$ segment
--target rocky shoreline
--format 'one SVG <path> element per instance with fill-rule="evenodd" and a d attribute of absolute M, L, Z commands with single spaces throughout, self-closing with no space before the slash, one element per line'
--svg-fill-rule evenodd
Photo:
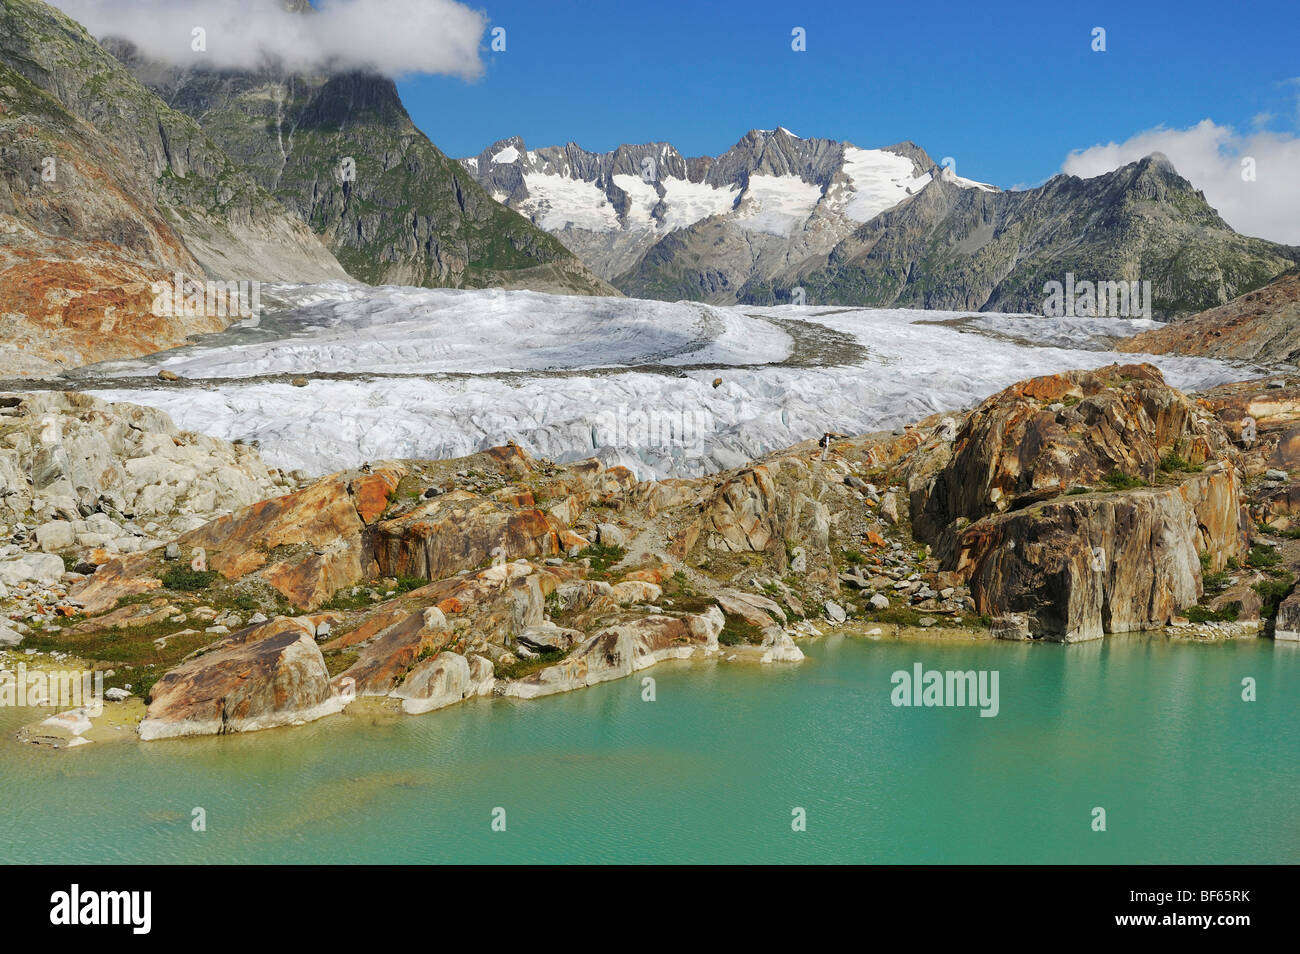
<path fill-rule="evenodd" d="M 1300 381 L 1282 376 L 1183 395 L 1149 365 L 1113 366 L 1022 381 L 968 411 L 935 415 L 898 431 L 810 441 L 709 477 L 638 482 L 629 471 L 592 460 L 556 465 L 509 444 L 456 460 L 383 461 L 313 480 L 266 469 L 252 448 L 178 432 L 160 412 L 59 393 L 0 395 L 0 460 L 9 542 L 0 556 L 0 639 L 15 659 L 82 659 L 136 709 L 140 740 L 245 732 L 304 723 L 364 705 L 416 716 L 483 695 L 531 699 L 623 678 L 668 659 L 702 658 L 772 664 L 802 660 L 797 641 L 826 632 L 1076 642 L 1136 630 L 1183 638 L 1298 637 L 1300 600 L 1292 591 L 1300 568 L 1300 482 L 1291 478 L 1300 450 Z"/>

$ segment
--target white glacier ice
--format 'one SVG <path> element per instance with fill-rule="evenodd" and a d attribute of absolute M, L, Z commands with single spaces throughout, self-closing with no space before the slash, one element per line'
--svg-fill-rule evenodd
<path fill-rule="evenodd" d="M 934 412 L 968 407 L 1018 379 L 1061 370 L 1148 360 L 1160 366 L 1175 387 L 1198 388 L 1249 376 L 1240 368 L 1206 359 L 1120 354 L 1107 350 L 1109 337 L 1138 330 L 1143 323 L 952 312 L 834 307 L 716 307 L 697 303 L 555 296 L 531 292 L 439 290 L 335 284 L 271 288 L 263 298 L 290 303 L 255 328 L 237 327 L 173 352 L 82 369 L 98 396 L 162 407 L 184 428 L 256 442 L 271 465 L 320 473 L 383 457 L 456 457 L 512 439 L 539 455 L 565 461 L 591 456 L 626 464 L 644 478 L 712 472 L 829 431 L 857 433 L 899 426 Z M 165 367 L 186 381 L 162 387 L 155 375 Z M 291 375 L 308 376 L 308 388 L 293 387 Z"/>

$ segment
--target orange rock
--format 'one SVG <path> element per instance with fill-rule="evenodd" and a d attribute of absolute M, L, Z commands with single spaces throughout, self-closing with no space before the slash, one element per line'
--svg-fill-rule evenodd
<path fill-rule="evenodd" d="M 146 554 L 139 554 L 111 561 L 100 567 L 92 577 L 76 584 L 70 591 L 70 596 L 81 605 L 87 614 L 96 615 L 113 609 L 122 597 L 136 595 L 161 588 L 161 580 L 147 575 L 151 565 L 151 557 Z"/>
<path fill-rule="evenodd" d="M 883 547 L 887 546 L 887 541 L 879 534 L 874 531 L 868 531 L 866 535 L 868 542 L 877 547 Z"/>
<path fill-rule="evenodd" d="M 262 576 L 297 607 L 314 610 L 342 587 L 362 579 L 370 568 L 371 557 L 362 533 L 367 524 L 381 515 L 405 471 L 395 466 L 381 468 L 370 474 L 351 478 L 345 473 L 330 475 L 296 492 L 254 504 L 183 535 L 178 541 L 184 546 L 205 548 L 210 567 L 232 581 L 262 569 Z M 268 566 L 271 551 L 289 551 Z"/>
<path fill-rule="evenodd" d="M 388 609 L 369 618 L 355 629 L 348 633 L 322 644 L 322 650 L 330 652 L 365 643 L 406 616 L 405 612 L 399 609 Z"/>
<path fill-rule="evenodd" d="M 673 570 L 671 566 L 662 563 L 654 567 L 646 568 L 630 572 L 622 578 L 626 581 L 640 581 L 661 584 L 673 575 Z"/>
<path fill-rule="evenodd" d="M 389 504 L 392 494 L 396 491 L 401 479 L 401 473 L 393 470 L 383 470 L 352 480 L 349 489 L 357 512 L 364 524 L 369 525 L 382 516 Z"/>

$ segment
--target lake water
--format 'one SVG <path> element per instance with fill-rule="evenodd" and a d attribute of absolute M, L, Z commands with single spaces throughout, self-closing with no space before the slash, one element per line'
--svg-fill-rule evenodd
<path fill-rule="evenodd" d="M 1127 862 L 1201 863 L 1300 862 L 1300 648 L 1263 639 L 1214 644 L 1172 642 L 1158 636 L 1118 636 L 1084 645 L 875 641 L 838 637 L 806 641 L 802 666 L 671 662 L 622 681 L 538 701 L 480 700 L 429 715 L 394 720 L 335 717 L 311 725 L 244 736 L 138 744 L 96 744 L 61 753 L 18 744 L 12 734 L 34 711 L 0 710 L 0 857 L 11 863 L 508 862 Z M 937 670 L 997 670 L 1000 712 L 984 719 L 977 708 L 905 708 L 891 705 L 891 674 L 917 664 Z M 654 677 L 656 701 L 642 701 L 642 677 Z M 1242 701 L 1242 680 L 1254 678 L 1258 701 Z M 195 807 L 206 809 L 207 831 L 190 828 Z M 1106 831 L 1091 830 L 1096 807 L 1106 811 Z M 791 830 L 796 808 L 806 812 L 806 831 Z M 491 828 L 497 808 L 505 809 L 505 832 Z"/>

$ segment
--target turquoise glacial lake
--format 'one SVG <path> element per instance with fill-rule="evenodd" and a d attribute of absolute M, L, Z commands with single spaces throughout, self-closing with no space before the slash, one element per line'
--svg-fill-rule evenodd
<path fill-rule="evenodd" d="M 1203 645 L 1134 634 L 1076 646 L 996 643 L 872 641 L 839 636 L 807 641 L 801 666 L 677 661 L 585 691 L 534 701 L 485 699 L 420 717 L 392 719 L 339 716 L 306 726 L 243 736 L 137 744 L 93 744 L 62 753 L 19 744 L 12 734 L 35 710 L 0 710 L 0 844 L 9 863 L 843 862 L 1300 863 L 1300 648 L 1262 639 Z M 961 707 L 894 707 L 891 674 L 920 662 L 926 669 L 998 671 L 999 713 L 991 719 Z M 655 701 L 642 701 L 642 677 L 655 679 Z M 1242 701 L 1243 679 L 1254 679 L 1256 702 Z M 195 807 L 206 812 L 206 831 L 191 830 Z M 1105 810 L 1105 831 L 1094 831 L 1094 809 Z M 807 829 L 794 831 L 795 809 L 803 809 Z M 505 831 L 492 827 L 496 809 L 504 809 Z"/>

